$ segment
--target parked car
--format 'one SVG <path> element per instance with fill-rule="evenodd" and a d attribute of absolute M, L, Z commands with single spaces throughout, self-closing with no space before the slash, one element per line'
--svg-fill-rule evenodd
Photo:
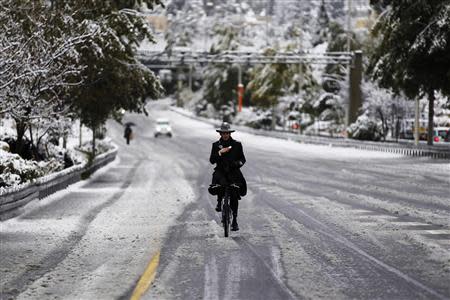
<path fill-rule="evenodd" d="M 450 142 L 450 127 L 436 127 L 434 128 L 433 141 L 436 142 Z"/>
<path fill-rule="evenodd" d="M 156 121 L 156 125 L 154 135 L 155 139 L 156 138 L 161 135 L 165 135 L 169 137 L 172 137 L 172 129 L 170 125 L 170 121 L 168 119 L 164 118 L 158 118 Z"/>

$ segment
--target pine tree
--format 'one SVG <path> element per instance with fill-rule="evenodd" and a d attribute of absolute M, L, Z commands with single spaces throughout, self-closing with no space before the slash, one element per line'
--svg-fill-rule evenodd
<path fill-rule="evenodd" d="M 313 42 L 313 46 L 326 42 L 328 42 L 330 33 L 329 32 L 329 28 L 330 20 L 324 0 L 322 0 L 321 4 L 319 8 L 318 18 L 317 19 L 315 36 Z"/>
<path fill-rule="evenodd" d="M 381 35 L 381 41 L 371 60 L 370 71 L 374 78 L 378 79 L 382 86 L 391 88 L 397 92 L 403 91 L 409 98 L 415 98 L 426 94 L 428 98 L 428 144 L 432 146 L 435 93 L 439 91 L 446 95 L 450 95 L 450 2 L 446 0 L 404 0 L 400 1 L 392 1 L 389 10 L 384 14 L 374 33 Z"/>
<path fill-rule="evenodd" d="M 206 100 L 210 103 L 218 110 L 223 108 L 223 106 L 228 106 L 237 98 L 236 94 L 236 90 L 238 82 L 238 70 L 236 65 L 221 63 L 207 65 L 205 72 L 205 86 L 204 95 Z M 237 50 L 239 46 L 239 41 L 238 30 L 232 26 L 223 26 L 225 24 L 217 23 L 214 30 L 219 39 L 212 47 L 211 52 L 214 53 L 219 53 L 227 51 Z"/>

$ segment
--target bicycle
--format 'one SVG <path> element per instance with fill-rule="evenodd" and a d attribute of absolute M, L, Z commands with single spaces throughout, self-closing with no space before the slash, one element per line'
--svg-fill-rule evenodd
<path fill-rule="evenodd" d="M 224 230 L 224 236 L 227 237 L 229 236 L 230 227 L 231 221 L 231 217 L 232 213 L 230 205 L 231 198 L 231 194 L 230 192 L 233 188 L 235 193 L 237 193 L 239 186 L 233 183 L 234 184 L 228 184 L 224 186 L 220 186 L 224 189 L 224 195 L 222 201 L 222 222 Z"/>

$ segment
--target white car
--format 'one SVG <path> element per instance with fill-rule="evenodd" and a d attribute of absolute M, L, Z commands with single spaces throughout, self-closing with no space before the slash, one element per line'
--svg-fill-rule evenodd
<path fill-rule="evenodd" d="M 154 136 L 155 138 L 161 135 L 165 135 L 169 137 L 172 137 L 172 131 L 169 120 L 165 118 L 159 118 L 156 120 L 156 124 Z"/>

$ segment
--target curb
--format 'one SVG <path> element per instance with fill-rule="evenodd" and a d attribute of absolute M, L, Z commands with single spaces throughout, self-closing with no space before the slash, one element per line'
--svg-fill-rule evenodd
<path fill-rule="evenodd" d="M 0 195 L 0 220 L 4 220 L 15 216 L 17 212 L 17 209 L 36 199 L 40 200 L 56 192 L 67 188 L 68 186 L 81 180 L 85 174 L 91 174 L 100 168 L 115 160 L 118 151 L 118 147 L 114 145 L 113 149 L 107 152 L 101 154 L 95 158 L 91 165 L 85 163 L 62 170 L 37 179 L 30 183 L 25 184 L 17 188 L 5 189 Z"/>

